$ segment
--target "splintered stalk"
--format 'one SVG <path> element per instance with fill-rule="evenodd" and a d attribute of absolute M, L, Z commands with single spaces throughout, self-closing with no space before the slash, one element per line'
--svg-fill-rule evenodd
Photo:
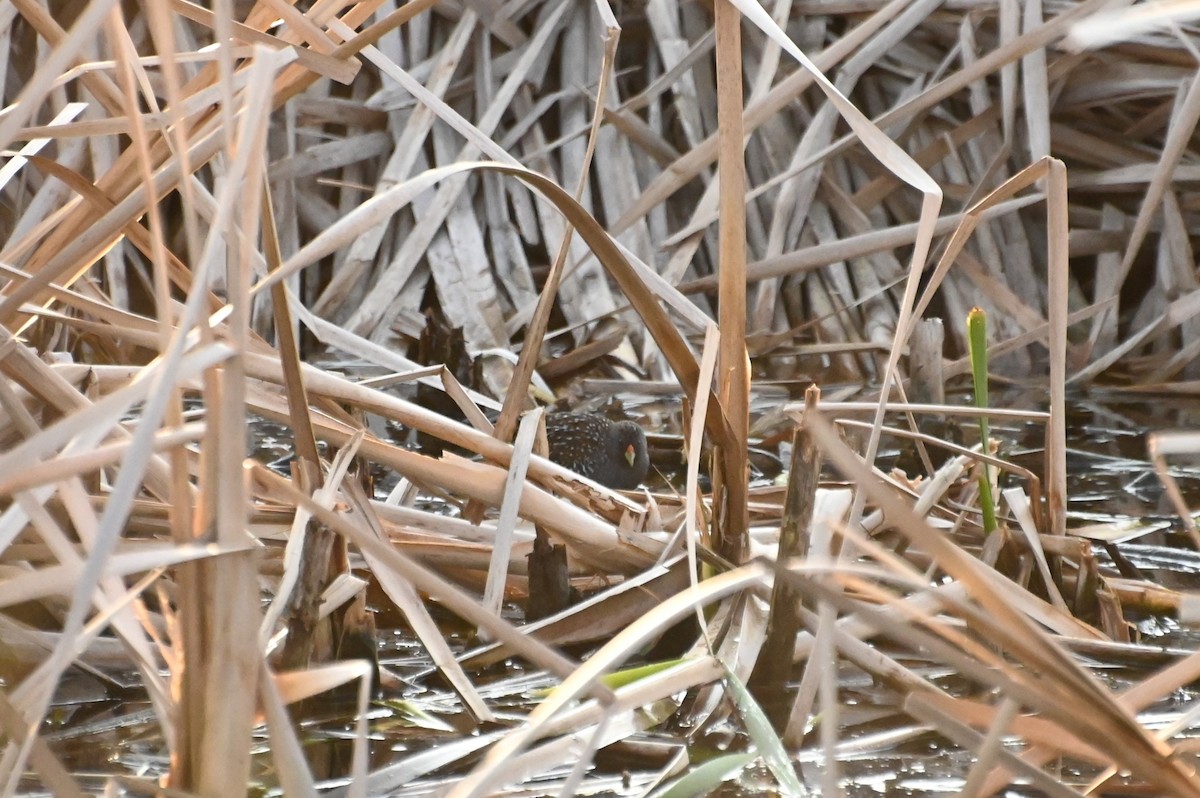
<path fill-rule="evenodd" d="M 976 407 L 982 409 L 988 408 L 988 376 L 986 312 L 975 306 L 968 314 L 968 342 Z M 989 468 L 987 462 L 979 462 L 981 469 L 978 477 L 980 493 L 980 500 L 985 534 L 991 534 L 997 527 L 995 508 L 991 487 Z M 990 437 L 987 416 L 981 415 L 979 419 L 982 452 L 986 455 L 990 452 Z"/>

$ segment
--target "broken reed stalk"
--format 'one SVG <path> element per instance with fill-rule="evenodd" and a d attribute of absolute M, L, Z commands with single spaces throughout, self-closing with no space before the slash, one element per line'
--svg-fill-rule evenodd
<path fill-rule="evenodd" d="M 758 658 L 749 685 L 777 732 L 784 733 L 790 714 L 791 702 L 786 700 L 789 691 L 785 688 L 793 667 L 796 638 L 804 624 L 798 612 L 802 595 L 788 579 L 776 578 L 773 584 L 766 639 Z M 802 420 L 793 433 L 791 458 L 776 558 L 777 567 L 785 569 L 788 562 L 802 560 L 806 557 L 820 474 L 820 450 Z M 820 388 L 814 385 L 805 390 L 805 412 L 815 412 L 820 399 Z"/>
<path fill-rule="evenodd" d="M 907 396 L 912 404 L 945 405 L 944 340 L 944 330 L 941 318 L 920 319 L 914 327 L 909 343 L 909 354 Z M 915 430 L 944 440 L 947 429 L 946 416 L 922 415 L 915 425 Z M 935 469 L 924 440 L 916 438 L 913 445 L 927 474 L 933 475 Z"/>
<path fill-rule="evenodd" d="M 1047 426 L 1045 483 L 1048 509 L 1049 532 L 1058 535 L 1066 535 L 1066 511 L 1067 499 L 1065 389 L 1067 378 L 1069 287 L 1069 234 L 1067 176 L 1065 164 L 1056 158 L 1046 158 L 1047 166 L 1047 305 L 1049 368 L 1050 420 Z"/>
<path fill-rule="evenodd" d="M 308 666 L 312 656 L 322 595 L 329 581 L 330 564 L 336 535 L 329 529 L 311 517 L 305 527 L 301 553 L 300 575 L 287 602 L 285 613 L 288 633 L 280 657 L 280 667 L 284 670 L 300 670 Z M 304 385 L 295 330 L 284 283 L 280 282 L 271 286 L 271 297 L 290 424 L 294 436 L 296 455 L 294 474 L 302 491 L 311 496 L 324 485 L 323 475 L 315 436 L 309 415 L 309 397 Z M 269 268 L 276 269 L 282 262 L 268 185 L 264 200 L 264 252 Z"/>
<path fill-rule="evenodd" d="M 227 102 L 221 107 L 228 121 L 224 137 L 228 170 L 216 196 L 218 212 L 204 242 L 200 263 L 210 260 L 219 242 L 226 247 L 225 283 L 230 317 L 225 331 L 235 354 L 205 373 L 206 391 L 209 432 L 203 442 L 201 489 L 202 517 L 213 522 L 211 539 L 232 553 L 196 562 L 193 598 L 202 599 L 180 614 L 185 641 L 182 675 L 185 698 L 180 711 L 190 721 L 181 729 L 179 769 L 172 772 L 172 782 L 203 795 L 228 795 L 243 791 L 249 778 L 251 732 L 258 700 L 258 673 L 263 664 L 257 636 L 261 621 L 257 581 L 260 550 L 251 547 L 246 522 L 250 505 L 247 474 L 242 466 L 247 457 L 247 379 L 245 357 L 252 344 L 250 288 L 264 206 L 267 140 L 271 105 L 279 63 L 270 50 L 259 48 L 245 70 L 246 87 L 239 97 L 241 114 L 234 126 L 234 108 Z M 232 69 L 219 70 L 221 88 L 229 99 L 235 96 Z M 207 293 L 207 282 L 199 279 L 193 287 L 196 305 Z M 210 537 L 208 528 L 196 529 L 201 539 Z M 197 318 L 202 337 L 210 329 Z"/>
<path fill-rule="evenodd" d="M 183 719 L 172 763 L 171 785 L 203 795 L 226 795 L 243 791 L 249 777 L 251 731 L 257 698 L 258 670 L 261 664 L 257 632 L 260 616 L 257 587 L 258 551 L 247 546 L 246 519 L 249 504 L 243 463 L 246 458 L 246 377 L 244 356 L 250 342 L 250 242 L 254 240 L 260 217 L 259 188 L 264 178 L 265 160 L 257 156 L 265 147 L 270 92 L 275 70 L 270 58 L 259 58 L 248 69 L 250 82 L 242 99 L 248 105 L 236 129 L 228 131 L 230 170 L 218 198 L 221 211 L 236 208 L 236 212 L 219 213 L 204 245 L 207 255 L 219 235 L 232 242 L 225 264 L 230 313 L 226 335 L 232 345 L 234 355 L 204 372 L 208 430 L 202 444 L 200 489 L 201 511 L 196 535 L 198 540 L 215 542 L 233 553 L 219 558 L 208 558 L 181 566 L 180 624 L 183 634 L 180 715 Z M 201 321 L 200 334 L 212 334 Z M 239 191 L 242 179 L 252 188 Z M 202 280 L 192 290 L 204 292 Z"/>
<path fill-rule="evenodd" d="M 720 282 L 719 323 L 721 332 L 719 370 L 720 395 L 730 430 L 730 439 L 721 443 L 713 459 L 714 526 L 719 554 L 736 565 L 742 562 L 748 547 L 748 451 L 749 369 L 745 341 L 746 309 L 746 268 L 745 141 L 743 126 L 741 15 L 729 0 L 715 0 L 716 70 L 719 158 L 719 274 Z"/>

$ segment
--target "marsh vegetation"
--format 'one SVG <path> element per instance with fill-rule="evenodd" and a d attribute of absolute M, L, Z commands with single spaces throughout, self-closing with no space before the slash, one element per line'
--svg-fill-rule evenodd
<path fill-rule="evenodd" d="M 1180 9 L 1037 0 L 643 0 L 334 0 L 219 3 L 14 0 L 0 8 L 0 726 L 2 794 L 552 794 L 692 795 L 722 789 L 800 794 L 1200 794 L 1193 733 L 1200 646 L 1191 635 L 1200 533 L 1191 518 L 1193 433 L 1153 433 L 1132 460 L 1086 454 L 1078 412 L 1098 401 L 1194 397 L 1198 384 L 1198 35 Z M 638 491 L 613 492 L 546 459 L 541 406 L 629 415 L 649 432 L 650 476 Z M 533 623 L 525 620 L 535 546 L 562 547 L 570 604 Z M 1131 470 L 1156 506 L 1097 506 L 1090 476 Z M 986 317 L 987 372 L 972 383 L 966 319 Z M 1125 410 L 1099 434 L 1140 436 L 1161 422 L 1125 423 Z"/>

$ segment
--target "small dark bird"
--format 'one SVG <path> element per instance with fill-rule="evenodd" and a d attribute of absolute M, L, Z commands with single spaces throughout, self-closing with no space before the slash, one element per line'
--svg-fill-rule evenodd
<path fill-rule="evenodd" d="M 649 468 L 649 459 L 645 434 L 642 428 L 633 421 L 615 422 L 601 415 L 585 413 L 553 413 L 544 417 L 549 447 L 549 458 L 554 462 L 609 488 L 625 490 L 635 489 L 644 480 Z"/>

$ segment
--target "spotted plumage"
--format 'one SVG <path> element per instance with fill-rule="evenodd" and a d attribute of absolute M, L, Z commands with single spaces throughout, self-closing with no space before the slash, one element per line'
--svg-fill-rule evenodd
<path fill-rule="evenodd" d="M 601 415 L 584 413 L 556 413 L 545 416 L 550 460 L 610 488 L 628 490 L 636 488 L 646 476 L 649 468 L 649 460 L 645 435 L 641 427 L 633 421 L 614 422 Z"/>

